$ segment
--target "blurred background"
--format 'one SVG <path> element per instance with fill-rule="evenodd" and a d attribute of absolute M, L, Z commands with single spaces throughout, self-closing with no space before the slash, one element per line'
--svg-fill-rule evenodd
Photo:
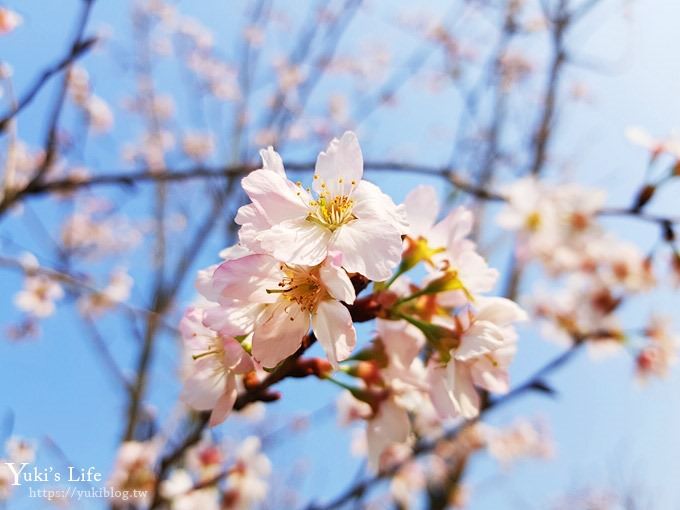
<path fill-rule="evenodd" d="M 434 172 L 449 167 L 483 188 L 496 189 L 531 171 L 552 183 L 574 182 L 605 189 L 610 207 L 628 207 L 647 175 L 650 151 L 625 137 L 632 126 L 640 126 L 654 137 L 670 137 L 680 114 L 678 48 L 680 4 L 672 0 L 564 0 L 290 1 L 94 1 L 81 39 L 98 38 L 69 69 L 66 88 L 61 73 L 50 78 L 2 135 L 0 154 L 7 177 L 9 153 L 15 158 L 14 181 L 21 183 L 46 160 L 49 180 L 103 178 L 111 182 L 58 193 L 36 192 L 9 204 L 0 220 L 1 281 L 0 412 L 2 440 L 14 435 L 35 440 L 41 465 L 93 466 L 109 474 L 122 437 L 144 440 L 157 427 L 170 435 L 180 428 L 185 411 L 179 404 L 181 349 L 175 329 L 184 308 L 196 298 L 195 271 L 219 261 L 218 251 L 235 242 L 234 213 L 245 202 L 234 167 L 258 165 L 258 149 L 273 144 L 291 166 L 291 180 L 305 180 L 317 153 L 348 128 L 357 131 L 367 164 L 366 175 L 399 202 L 417 183 L 433 184 L 447 203 L 472 205 L 480 219 L 476 234 L 481 250 L 502 273 L 497 293 L 511 292 L 522 302 L 531 303 L 537 288 L 553 285 L 540 271 L 528 270 L 512 290 L 513 238 L 494 224 L 499 206 L 477 202 Z M 490 414 L 484 421 L 503 428 L 524 417 L 541 422 L 551 432 L 552 456 L 523 459 L 506 468 L 484 452 L 469 459 L 463 479 L 468 508 L 476 510 L 567 508 L 678 509 L 680 398 L 678 374 L 640 384 L 629 351 L 603 357 L 584 350 L 549 380 L 556 396 L 530 395 Z M 282 400 L 236 415 L 210 433 L 234 447 L 248 435 L 259 434 L 273 467 L 265 508 L 295 508 L 336 495 L 361 472 L 362 460 L 352 455 L 353 431 L 337 424 L 334 411 L 338 388 L 294 379 L 281 383 Z M 21 24 L 0 37 L 3 113 L 32 86 L 40 73 L 69 54 L 86 1 L 4 1 L 3 6 L 21 16 Z M 28 251 L 44 266 L 101 290 L 113 280 L 122 296 L 98 309 L 70 285 L 53 313 L 40 320 L 16 308 L 15 295 L 22 289 L 23 273 L 12 261 L 24 260 Z M 513 381 L 521 381 L 562 349 L 534 323 L 521 329 L 518 356 L 512 368 Z M 663 280 L 656 291 L 627 303 L 620 315 L 625 325 L 638 326 L 652 311 L 678 315 L 678 294 Z M 658 227 L 630 218 L 610 218 L 605 225 L 647 253 L 658 244 Z M 678 183 L 671 182 L 657 193 L 647 211 L 677 215 Z M 136 381 L 141 367 L 149 373 L 135 422 L 129 423 L 131 395 L 124 381 Z M 4 503 L 8 510 L 52 507 L 52 503 L 29 498 L 21 489 Z M 107 500 L 71 502 L 73 508 L 106 508 Z M 154 175 L 175 173 L 183 178 L 157 180 Z M 391 507 L 377 494 L 375 508 Z M 413 172 L 399 165 L 417 165 L 423 171 Z M 363 342 L 370 339 L 371 328 L 362 329 Z"/>

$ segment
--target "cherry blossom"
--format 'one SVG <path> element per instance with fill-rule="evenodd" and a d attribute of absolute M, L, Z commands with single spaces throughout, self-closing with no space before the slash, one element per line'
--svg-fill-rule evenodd
<path fill-rule="evenodd" d="M 156 477 L 153 466 L 158 453 L 158 445 L 153 442 L 126 441 L 121 444 L 118 450 L 114 466 L 107 482 L 108 486 L 118 489 L 118 494 L 122 497 L 126 490 L 136 490 L 140 492 L 140 499 L 135 504 L 142 504 L 151 496 Z M 122 499 L 118 501 L 113 500 L 118 503 L 127 504 Z"/>
<path fill-rule="evenodd" d="M 129 298 L 134 281 L 132 277 L 122 268 L 118 268 L 112 272 L 107 286 L 100 291 L 86 294 L 79 301 L 79 309 L 84 313 L 97 315 L 102 313 L 120 303 L 125 302 Z"/>
<path fill-rule="evenodd" d="M 55 302 L 60 300 L 64 294 L 62 287 L 53 279 L 43 274 L 35 274 L 37 275 L 27 276 L 24 282 L 24 288 L 14 296 L 14 304 L 21 310 L 37 317 L 44 318 L 53 314 L 55 310 Z"/>
<path fill-rule="evenodd" d="M 22 17 L 16 12 L 4 7 L 0 7 L 0 35 L 4 35 L 10 33 L 22 23 Z"/>
<path fill-rule="evenodd" d="M 405 224 L 401 209 L 394 205 L 393 201 L 376 186 L 363 179 L 363 158 L 356 135 L 347 131 L 342 137 L 331 142 L 327 150 L 318 156 L 312 190 L 303 188 L 301 183 L 295 184 L 286 178 L 281 157 L 271 148 L 262 152 L 263 169 L 255 171 L 243 179 L 242 185 L 252 202 L 239 210 L 235 221 L 242 226 L 239 240 L 254 252 L 265 251 L 287 263 L 313 266 L 319 264 L 333 251 L 342 254 L 342 265 L 350 273 L 359 273 L 375 281 L 386 280 L 399 262 L 401 251 L 401 234 L 405 232 Z"/>
<path fill-rule="evenodd" d="M 194 482 L 190 473 L 182 469 L 176 469 L 167 479 L 163 481 L 160 487 L 160 492 L 163 497 L 170 502 L 170 506 L 172 510 L 192 510 L 198 508 L 209 510 L 219 510 L 219 491 L 214 487 L 209 487 L 198 490 L 194 490 Z"/>
<path fill-rule="evenodd" d="M 476 251 L 475 243 L 468 239 L 473 225 L 472 213 L 462 206 L 452 210 L 442 221 L 436 222 L 439 211 L 439 203 L 436 191 L 432 186 L 418 186 L 407 195 L 404 203 L 409 229 L 403 263 L 401 268 L 405 269 L 424 259 L 432 274 L 425 281 L 436 286 L 436 290 L 443 293 L 438 296 L 439 301 L 450 306 L 464 304 L 468 299 L 492 289 L 499 275 L 495 269 L 489 268 L 485 260 Z"/>
<path fill-rule="evenodd" d="M 455 417 L 474 418 L 479 413 L 480 401 L 476 386 L 495 393 L 504 393 L 510 390 L 507 369 L 516 351 L 516 332 L 512 326 L 514 322 L 526 320 L 527 314 L 513 302 L 504 298 L 485 298 L 478 301 L 478 308 L 468 326 L 461 332 L 459 342 L 449 351 L 440 352 L 436 358 L 431 359 L 428 365 L 428 379 L 430 383 L 430 393 L 434 406 L 442 417 Z"/>
<path fill-rule="evenodd" d="M 680 338 L 672 331 L 671 327 L 672 323 L 668 317 L 653 316 L 651 320 L 646 332 L 649 338 L 649 341 L 638 354 L 636 360 L 636 367 L 638 376 L 644 380 L 653 376 L 660 377 L 666 377 L 671 367 L 677 363 L 680 346 Z"/>
<path fill-rule="evenodd" d="M 208 311 L 208 324 L 219 329 L 227 317 L 232 316 L 232 322 L 239 322 L 240 334 L 253 334 L 252 351 L 254 358 L 267 367 L 273 367 L 297 350 L 311 327 L 333 366 L 349 356 L 356 342 L 356 334 L 349 312 L 342 302 L 349 304 L 354 303 L 355 293 L 349 277 L 339 265 L 339 256 L 329 257 L 322 265 L 311 267 L 284 263 L 269 255 L 255 254 L 226 261 L 215 270 L 213 277 L 213 288 L 219 295 L 220 307 Z M 243 319 L 235 319 L 240 314 Z"/>
<path fill-rule="evenodd" d="M 237 396 L 237 377 L 254 369 L 253 362 L 237 340 L 222 333 L 218 334 L 202 324 L 207 310 L 197 307 L 187 310 L 180 327 L 186 350 L 191 357 L 181 397 L 191 407 L 198 410 L 211 410 L 210 425 L 214 426 L 224 421 L 232 410 Z"/>
<path fill-rule="evenodd" d="M 225 494 L 226 508 L 242 510 L 247 510 L 265 499 L 269 487 L 267 481 L 271 471 L 271 464 L 269 460 L 261 451 L 261 443 L 258 437 L 250 436 L 241 442 L 234 459 L 234 466 L 227 477 L 228 490 Z"/>

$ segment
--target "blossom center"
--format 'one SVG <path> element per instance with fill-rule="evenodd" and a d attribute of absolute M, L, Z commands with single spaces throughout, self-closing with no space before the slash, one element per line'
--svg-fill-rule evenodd
<path fill-rule="evenodd" d="M 332 231 L 352 221 L 357 218 L 353 213 L 355 202 L 351 197 L 351 192 L 356 186 L 356 181 L 351 181 L 351 187 L 348 191 L 344 186 L 346 182 L 340 177 L 337 182 L 337 186 L 330 189 L 326 183 L 322 182 L 318 198 L 309 202 L 310 212 L 306 219 L 325 227 Z M 313 178 L 317 179 L 316 174 Z"/>
<path fill-rule="evenodd" d="M 276 289 L 267 289 L 267 293 L 280 294 L 281 298 L 298 305 L 302 311 L 314 312 L 318 304 L 323 298 L 325 294 L 325 290 L 318 276 L 306 270 L 282 264 L 280 268 L 283 273 L 283 277 L 279 282 Z"/>
<path fill-rule="evenodd" d="M 528 230 L 532 232 L 538 231 L 542 224 L 542 219 L 540 213 L 535 211 L 528 215 L 525 219 L 525 225 Z"/>
<path fill-rule="evenodd" d="M 224 345 L 220 338 L 214 337 L 209 342 L 206 350 L 192 355 L 192 359 L 195 361 L 212 356 L 216 357 L 211 363 L 214 372 L 219 373 L 225 369 L 224 364 Z"/>

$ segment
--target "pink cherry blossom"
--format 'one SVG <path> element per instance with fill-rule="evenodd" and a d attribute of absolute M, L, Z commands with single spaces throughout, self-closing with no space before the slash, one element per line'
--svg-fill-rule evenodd
<path fill-rule="evenodd" d="M 479 396 L 475 388 L 479 387 L 495 393 L 504 393 L 510 390 L 507 369 L 516 351 L 516 333 L 511 324 L 528 318 L 526 313 L 513 302 L 504 298 L 484 298 L 478 302 L 478 310 L 469 325 L 462 334 L 458 346 L 450 351 L 450 361 L 434 358 L 428 364 L 428 379 L 430 383 L 430 396 L 437 411 L 444 418 L 461 416 L 468 419 L 473 418 L 479 413 L 480 401 Z"/>
<path fill-rule="evenodd" d="M 369 467 L 375 471 L 385 467 L 390 448 L 405 443 L 409 437 L 411 428 L 407 410 L 400 406 L 392 398 L 382 401 L 377 412 L 367 423 L 367 430 L 366 434 L 367 442 Z"/>
<path fill-rule="evenodd" d="M 271 473 L 271 461 L 262 453 L 260 439 L 255 436 L 249 436 L 242 442 L 235 454 L 234 465 L 226 479 L 228 487 L 227 496 L 231 503 L 230 508 L 241 510 L 247 510 L 255 507 L 266 498 L 269 487 L 267 479 Z"/>
<path fill-rule="evenodd" d="M 660 377 L 666 377 L 671 367 L 677 363 L 680 346 L 680 338 L 672 330 L 672 321 L 667 317 L 653 316 L 646 331 L 650 341 L 643 348 L 637 356 L 636 361 L 637 374 L 643 381 L 653 376 Z"/>
<path fill-rule="evenodd" d="M 22 17 L 16 12 L 11 10 L 4 7 L 0 7 L 0 35 L 4 35 L 10 33 L 22 23 Z"/>
<path fill-rule="evenodd" d="M 241 207 L 235 221 L 241 225 L 240 242 L 255 252 L 267 252 L 285 263 L 312 266 L 319 264 L 333 251 L 342 254 L 343 267 L 350 273 L 359 273 L 375 281 L 386 280 L 401 258 L 401 234 L 405 232 L 405 223 L 401 209 L 375 185 L 363 180 L 363 158 L 356 135 L 347 131 L 340 139 L 334 139 L 326 151 L 321 153 L 317 160 L 312 190 L 303 188 L 301 183 L 294 184 L 286 178 L 281 158 L 271 147 L 266 151 L 261 151 L 263 167 L 244 178 L 241 184 L 253 203 Z"/>
<path fill-rule="evenodd" d="M 241 334 L 253 333 L 252 346 L 253 357 L 266 367 L 273 367 L 296 351 L 311 327 L 333 366 L 337 367 L 339 362 L 349 356 L 356 342 L 356 334 L 349 311 L 340 301 L 349 304 L 354 302 L 355 292 L 349 277 L 339 265 L 339 257 L 330 257 L 321 265 L 312 267 L 286 264 L 267 254 L 253 254 L 227 261 L 220 265 L 213 275 L 213 288 L 219 295 L 220 307 L 208 311 L 208 324 L 217 329 L 224 326 L 241 328 Z"/>
<path fill-rule="evenodd" d="M 238 393 L 237 376 L 253 370 L 254 366 L 252 361 L 238 341 L 228 335 L 218 334 L 203 325 L 205 309 L 199 308 L 189 308 L 181 322 L 180 328 L 186 349 L 191 356 L 181 397 L 183 401 L 193 408 L 199 410 L 212 410 L 210 418 L 210 426 L 214 426 L 224 421 L 232 410 Z"/>
<path fill-rule="evenodd" d="M 425 279 L 426 283 L 441 278 L 442 274 L 455 275 L 455 279 L 464 289 L 444 292 L 437 297 L 443 305 L 456 306 L 464 304 L 469 298 L 491 290 L 495 284 L 499 273 L 495 269 L 489 268 L 485 260 L 476 251 L 475 243 L 468 238 L 473 226 L 472 213 L 464 207 L 459 207 L 453 210 L 441 221 L 436 221 L 439 211 L 439 203 L 436 190 L 432 187 L 420 185 L 408 194 L 404 203 L 409 226 L 406 257 L 409 257 L 409 250 L 413 250 L 413 257 L 425 259 L 432 274 Z"/>
<path fill-rule="evenodd" d="M 43 274 L 28 276 L 25 280 L 23 289 L 15 295 L 14 300 L 15 305 L 21 310 L 37 317 L 42 318 L 52 315 L 55 310 L 55 302 L 61 299 L 64 294 L 62 287 L 54 280 Z"/>

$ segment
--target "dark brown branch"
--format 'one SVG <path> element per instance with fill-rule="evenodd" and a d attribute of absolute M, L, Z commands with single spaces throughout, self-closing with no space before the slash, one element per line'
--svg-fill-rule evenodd
<path fill-rule="evenodd" d="M 91 12 L 95 0 L 83 0 L 83 5 L 78 22 L 75 35 L 70 47 L 70 57 L 65 60 L 63 68 L 67 71 L 64 77 L 46 123 L 48 127 L 44 144 L 44 158 L 29 181 L 23 189 L 15 190 L 10 187 L 5 190 L 5 194 L 0 203 L 0 215 L 10 207 L 29 189 L 39 184 L 50 169 L 58 153 L 58 126 L 66 96 L 69 78 L 68 71 L 77 57 L 93 45 L 96 39 L 85 39 L 84 35 Z"/>
<path fill-rule="evenodd" d="M 532 141 L 534 145 L 533 157 L 530 167 L 530 174 L 539 175 L 542 171 L 546 161 L 549 144 L 551 137 L 562 73 L 567 56 L 564 44 L 564 38 L 571 19 L 567 11 L 568 0 L 559 0 L 557 12 L 551 19 L 553 29 L 551 34 L 553 50 L 545 92 L 542 100 L 543 108 Z"/>
<path fill-rule="evenodd" d="M 63 192 L 108 185 L 131 186 L 144 183 L 165 182 L 179 182 L 244 175 L 260 167 L 245 164 L 238 164 L 219 167 L 212 167 L 200 166 L 176 170 L 155 170 L 147 169 L 130 172 L 121 172 L 100 174 L 84 179 L 67 178 L 43 182 L 20 192 L 17 197 L 44 194 L 58 191 Z M 373 162 L 369 161 L 364 164 L 366 172 L 381 171 L 389 171 L 419 174 L 429 176 L 446 178 L 455 186 L 461 190 L 483 199 L 495 201 L 505 200 L 501 195 L 486 189 L 479 188 L 456 173 L 455 169 L 448 167 L 438 167 L 400 162 L 380 161 Z M 315 166 L 315 162 L 292 162 L 285 165 L 287 170 L 294 171 L 312 171 Z"/>
<path fill-rule="evenodd" d="M 72 65 L 77 60 L 90 50 L 97 41 L 97 38 L 89 38 L 73 46 L 67 56 L 66 56 L 56 63 L 43 70 L 36 79 L 31 87 L 23 94 L 21 98 L 13 108 L 0 119 L 0 133 L 3 133 L 7 128 L 11 120 L 30 104 L 42 88 L 48 83 L 51 78 Z"/>
<path fill-rule="evenodd" d="M 246 174 L 258 168 L 252 165 L 239 164 L 212 168 L 203 166 L 162 172 L 147 170 L 132 172 L 103 174 L 86 179 L 63 179 L 47 181 L 25 190 L 19 195 L 28 196 L 37 196 L 53 192 L 71 191 L 102 186 L 129 186 L 160 181 L 167 182 L 182 182 L 215 178 L 233 177 Z M 381 172 L 388 171 L 409 173 L 446 179 L 457 189 L 482 200 L 498 202 L 507 201 L 503 194 L 477 185 L 458 174 L 455 169 L 448 167 L 439 167 L 398 162 L 375 162 L 367 161 L 364 166 L 366 172 Z M 601 216 L 619 216 L 634 217 L 650 223 L 680 223 L 680 217 L 668 217 L 636 211 L 632 208 L 608 207 L 597 213 Z M 302 163 L 287 163 L 286 168 L 293 171 L 310 171 L 314 169 L 314 163 Z"/>

